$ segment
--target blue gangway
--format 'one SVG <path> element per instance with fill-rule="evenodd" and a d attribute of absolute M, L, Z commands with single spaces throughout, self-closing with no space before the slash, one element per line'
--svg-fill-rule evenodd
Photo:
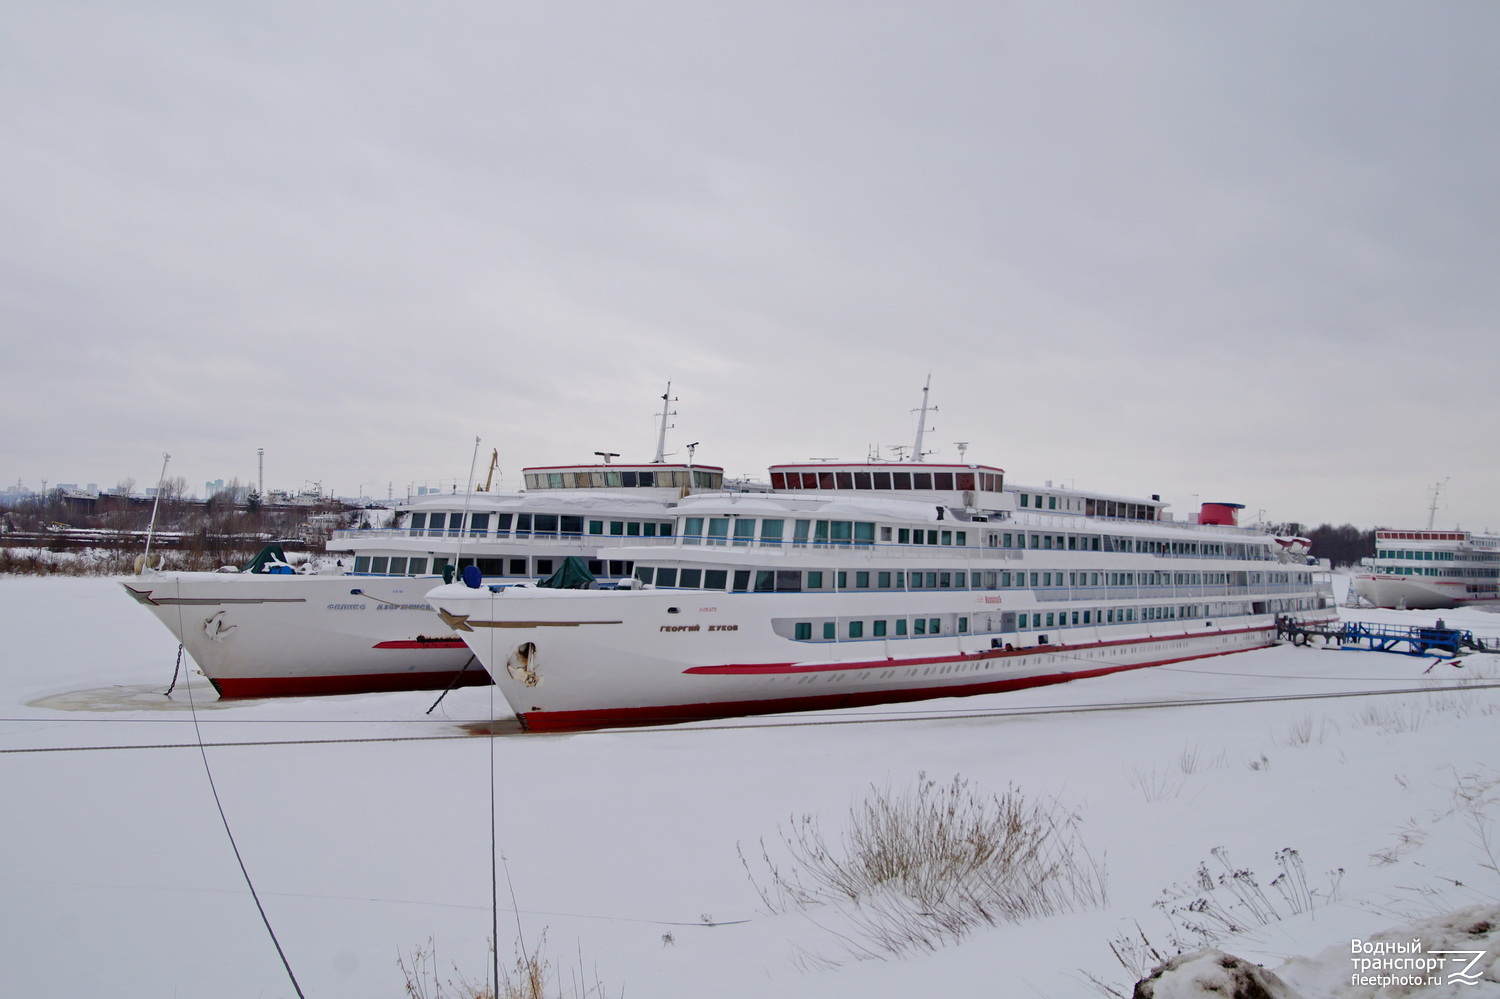
<path fill-rule="evenodd" d="M 1495 651 L 1476 638 L 1470 630 L 1448 628 L 1441 619 L 1434 626 L 1405 626 L 1357 622 L 1345 622 L 1335 627 L 1324 629 L 1304 627 L 1288 618 L 1278 620 L 1278 635 L 1296 644 L 1307 645 L 1312 637 L 1322 637 L 1326 645 L 1336 641 L 1341 649 L 1360 649 L 1418 656 L 1457 656 L 1464 651 Z"/>

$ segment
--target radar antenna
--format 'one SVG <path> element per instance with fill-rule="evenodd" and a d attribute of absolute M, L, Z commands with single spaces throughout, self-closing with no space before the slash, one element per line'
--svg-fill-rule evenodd
<path fill-rule="evenodd" d="M 1434 483 L 1431 489 L 1431 499 L 1429 509 L 1428 531 L 1434 528 L 1435 516 L 1439 503 L 1440 492 L 1450 479 L 1446 478 L 1440 482 Z"/>
<path fill-rule="evenodd" d="M 917 410 L 919 418 L 914 445 L 912 451 L 912 461 L 917 462 L 923 461 L 925 456 L 922 447 L 923 440 L 926 430 L 927 412 L 936 411 L 937 407 L 928 405 L 930 385 L 930 372 L 924 385 L 921 408 Z"/>
<path fill-rule="evenodd" d="M 677 400 L 671 396 L 671 383 L 668 381 L 666 393 L 661 397 L 664 403 L 660 418 L 658 444 L 653 463 L 663 463 L 665 459 L 665 440 L 666 432 L 669 428 L 668 421 L 670 417 L 677 415 L 675 410 L 671 410 L 671 404 Z"/>

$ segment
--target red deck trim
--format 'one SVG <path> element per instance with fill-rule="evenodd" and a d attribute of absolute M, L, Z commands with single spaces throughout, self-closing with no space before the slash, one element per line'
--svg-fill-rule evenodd
<path fill-rule="evenodd" d="M 462 638 L 456 637 L 431 640 L 392 640 L 376 643 L 372 648 L 381 649 L 399 649 L 403 650 L 424 649 L 442 649 L 446 650 L 461 649 L 465 646 Z"/>
<path fill-rule="evenodd" d="M 483 667 L 475 663 L 462 671 L 450 669 L 438 671 L 295 677 L 282 676 L 272 677 L 210 678 L 221 699 L 257 698 L 442 689 L 450 686 L 474 686 L 492 684 L 491 677 Z"/>

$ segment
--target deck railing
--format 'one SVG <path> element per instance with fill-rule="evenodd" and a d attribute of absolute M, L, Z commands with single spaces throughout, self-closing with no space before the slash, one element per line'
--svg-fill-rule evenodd
<path fill-rule="evenodd" d="M 1228 560 L 1238 563 L 1276 563 L 1280 561 L 1268 553 L 1249 558 L 1233 558 L 1223 555 L 1080 550 L 1056 548 L 1042 549 L 986 547 L 978 544 L 953 545 L 904 544 L 847 539 L 829 540 L 814 539 L 796 540 L 740 539 L 730 537 L 605 535 L 555 532 L 485 532 L 416 528 L 375 528 L 334 530 L 331 541 L 413 540 L 434 541 L 444 544 L 498 543 L 510 547 L 542 546 L 587 549 L 630 547 L 669 547 L 679 545 L 685 548 L 741 550 L 790 555 L 808 552 L 842 551 L 926 561 L 939 558 L 973 561 L 1021 561 L 1029 555 L 1058 553 L 1071 557 L 1095 555 L 1149 555 L 1154 558 L 1178 560 Z"/>

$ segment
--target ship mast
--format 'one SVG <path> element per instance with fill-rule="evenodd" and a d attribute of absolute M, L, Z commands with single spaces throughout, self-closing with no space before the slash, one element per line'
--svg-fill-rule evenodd
<path fill-rule="evenodd" d="M 937 407 L 928 405 L 930 385 L 930 372 L 924 385 L 922 399 L 922 404 L 919 411 L 919 420 L 912 455 L 912 461 L 919 462 L 924 461 L 924 453 L 922 449 L 923 438 L 925 434 L 927 413 L 931 411 L 936 411 Z"/>
<path fill-rule="evenodd" d="M 665 439 L 669 418 L 676 415 L 675 411 L 670 410 L 671 403 L 677 400 L 670 397 L 670 382 L 668 382 L 666 391 L 662 397 L 664 403 L 660 418 L 658 444 L 653 463 L 663 463 L 665 459 Z"/>
<path fill-rule="evenodd" d="M 1432 487 L 1432 493 L 1429 510 L 1429 519 L 1427 527 L 1430 531 L 1434 526 L 1436 509 L 1437 509 L 1441 490 L 1448 480 L 1446 479 L 1441 482 L 1435 483 Z"/>

